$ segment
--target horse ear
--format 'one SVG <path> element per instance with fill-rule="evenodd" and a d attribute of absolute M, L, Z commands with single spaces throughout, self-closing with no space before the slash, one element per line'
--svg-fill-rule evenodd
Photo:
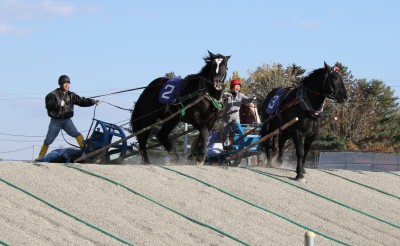
<path fill-rule="evenodd" d="M 208 50 L 208 51 L 210 58 L 214 58 L 215 56 L 213 53 Z"/>
<path fill-rule="evenodd" d="M 326 63 L 324 60 L 324 69 L 329 70 L 331 70 L 330 66 L 327 64 Z"/>
<path fill-rule="evenodd" d="M 228 61 L 229 60 L 231 56 L 226 56 L 226 61 Z"/>

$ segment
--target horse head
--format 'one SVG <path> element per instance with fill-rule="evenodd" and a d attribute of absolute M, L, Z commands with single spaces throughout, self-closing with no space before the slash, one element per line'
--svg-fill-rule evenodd
<path fill-rule="evenodd" d="M 339 67 L 331 67 L 324 62 L 324 67 L 323 69 L 325 74 L 325 78 L 323 84 L 323 92 L 326 97 L 336 100 L 339 103 L 343 103 L 348 97 L 347 91 L 344 84 L 343 79 L 339 71 Z"/>
<path fill-rule="evenodd" d="M 216 55 L 209 51 L 208 50 L 209 56 L 205 58 L 204 59 L 206 63 L 201 72 L 206 77 L 210 84 L 211 82 L 213 87 L 213 88 L 218 91 L 222 91 L 224 88 L 224 82 L 227 75 L 228 65 L 227 66 L 228 62 L 230 56 L 224 56 L 220 54 L 216 54 Z"/>

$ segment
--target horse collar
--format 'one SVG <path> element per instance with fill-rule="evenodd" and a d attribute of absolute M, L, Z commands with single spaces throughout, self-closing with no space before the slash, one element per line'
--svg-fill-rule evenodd
<path fill-rule="evenodd" d="M 310 113 L 311 117 L 315 118 L 316 117 L 321 117 L 323 112 L 323 108 L 325 103 L 325 99 L 319 109 L 317 110 L 314 109 L 305 92 L 305 90 L 307 90 L 308 89 L 303 86 L 299 86 L 298 90 L 296 95 L 299 101 L 300 107 L 304 110 Z"/>

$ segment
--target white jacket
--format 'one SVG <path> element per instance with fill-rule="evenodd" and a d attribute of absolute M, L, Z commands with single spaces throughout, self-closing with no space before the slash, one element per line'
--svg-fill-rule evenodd
<path fill-rule="evenodd" d="M 236 94 L 236 96 L 230 92 L 225 92 L 223 95 L 223 100 L 225 109 L 223 119 L 224 122 L 229 123 L 235 121 L 240 122 L 239 114 L 239 110 L 242 102 L 245 103 L 250 103 L 254 101 L 254 97 L 248 97 L 243 94 L 240 92 Z"/>

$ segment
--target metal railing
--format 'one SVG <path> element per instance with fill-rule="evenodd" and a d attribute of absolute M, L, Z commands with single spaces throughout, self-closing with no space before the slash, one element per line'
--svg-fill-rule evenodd
<path fill-rule="evenodd" d="M 321 169 L 338 169 L 355 170 L 378 171 L 400 171 L 400 154 L 391 154 L 375 152 L 340 152 L 320 151 L 318 157 L 317 164 L 316 168 Z"/>

